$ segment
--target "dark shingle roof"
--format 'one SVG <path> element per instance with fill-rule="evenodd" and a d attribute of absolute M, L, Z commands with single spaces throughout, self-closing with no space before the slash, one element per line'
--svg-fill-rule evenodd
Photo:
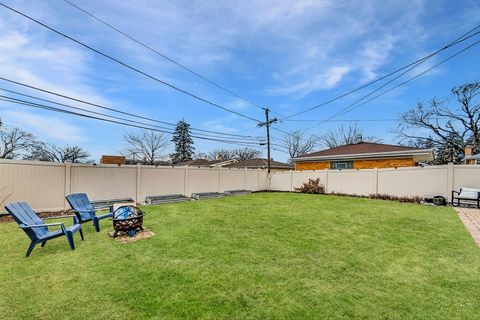
<path fill-rule="evenodd" d="M 176 165 L 183 166 L 207 166 L 212 165 L 223 161 L 221 160 L 213 160 L 201 159 L 197 159 L 195 160 L 191 160 L 182 162 Z"/>
<path fill-rule="evenodd" d="M 360 154 L 377 153 L 386 152 L 407 151 L 422 150 L 424 149 L 408 147 L 396 145 L 385 144 L 365 142 L 354 144 L 349 144 L 333 148 L 311 153 L 302 156 L 297 158 L 311 157 L 334 156 L 339 155 Z"/>
<path fill-rule="evenodd" d="M 259 158 L 254 158 L 256 159 L 243 160 L 227 165 L 224 167 L 231 168 L 242 168 L 246 167 L 251 168 L 267 168 L 268 164 L 267 163 L 267 159 Z M 291 164 L 285 163 L 272 160 L 271 161 L 271 168 L 288 169 L 292 169 L 295 167 Z"/>

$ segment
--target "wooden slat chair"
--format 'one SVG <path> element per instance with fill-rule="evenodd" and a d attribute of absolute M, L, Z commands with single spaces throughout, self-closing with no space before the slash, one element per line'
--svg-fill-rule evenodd
<path fill-rule="evenodd" d="M 12 202 L 5 206 L 6 209 L 18 224 L 21 229 L 25 232 L 30 239 L 31 243 L 27 251 L 26 256 L 28 257 L 34 248 L 36 244 L 41 243 L 41 247 L 44 247 L 47 241 L 65 235 L 71 250 L 75 250 L 73 235 L 75 232 L 79 231 L 82 240 L 84 240 L 82 229 L 80 224 L 76 223 L 69 227 L 65 227 L 64 223 L 52 223 L 46 224 L 31 208 L 26 202 Z M 59 230 L 50 231 L 48 227 L 61 226 Z"/>
<path fill-rule="evenodd" d="M 65 196 L 72 209 L 79 223 L 82 224 L 88 221 L 92 221 L 96 232 L 100 232 L 100 228 L 99 221 L 103 219 L 111 217 L 114 213 L 110 210 L 107 214 L 96 215 L 95 209 L 90 201 L 88 197 L 85 193 L 77 193 Z"/>

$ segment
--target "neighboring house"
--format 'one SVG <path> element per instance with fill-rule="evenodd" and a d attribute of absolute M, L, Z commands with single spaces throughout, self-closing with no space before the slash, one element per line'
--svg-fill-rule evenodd
<path fill-rule="evenodd" d="M 296 170 L 344 169 L 361 169 L 402 167 L 417 166 L 420 162 L 433 160 L 433 150 L 407 147 L 403 146 L 375 143 L 363 142 L 355 144 L 349 144 L 317 152 L 311 153 L 298 157 L 292 159 Z"/>
<path fill-rule="evenodd" d="M 473 155 L 472 152 L 472 147 L 466 147 L 464 152 L 465 156 L 464 159 L 464 163 L 470 165 L 480 165 L 480 154 Z"/>
<path fill-rule="evenodd" d="M 127 161 L 125 156 L 104 155 L 103 155 L 102 156 L 100 160 L 100 164 L 118 164 L 116 165 L 126 164 Z"/>
<path fill-rule="evenodd" d="M 256 159 L 243 160 L 237 161 L 233 163 L 226 165 L 222 167 L 229 168 L 237 168 L 260 169 L 267 169 L 268 165 L 268 160 L 261 158 L 254 158 Z M 290 170 L 294 170 L 294 165 L 277 161 L 271 160 L 270 163 L 271 172 L 285 171 Z"/>
<path fill-rule="evenodd" d="M 175 165 L 178 166 L 199 167 L 222 167 L 226 165 L 230 164 L 236 161 L 237 160 L 213 160 L 201 159 L 197 159 L 195 160 L 191 160 L 183 162 Z"/>

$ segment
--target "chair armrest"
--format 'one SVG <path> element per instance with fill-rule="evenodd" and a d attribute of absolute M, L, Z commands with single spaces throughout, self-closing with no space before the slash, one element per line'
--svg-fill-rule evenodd
<path fill-rule="evenodd" d="M 453 190 L 452 192 L 452 196 L 455 194 L 459 195 L 460 193 L 460 192 Z"/>
<path fill-rule="evenodd" d="M 101 205 L 99 206 L 94 206 L 94 210 L 97 211 L 101 211 L 109 209 L 110 211 L 113 207 L 113 205 Z"/>
<path fill-rule="evenodd" d="M 44 220 L 51 219 L 59 219 L 66 218 L 75 217 L 75 215 L 62 215 L 64 216 L 59 216 L 47 217 L 43 218 Z"/>
<path fill-rule="evenodd" d="M 73 212 L 79 212 L 77 213 L 86 212 L 88 213 L 92 211 L 90 210 L 80 210 L 72 209 Z"/>
<path fill-rule="evenodd" d="M 31 225 L 20 225 L 20 228 L 24 229 L 31 228 L 43 227 L 56 226 L 64 226 L 64 224 L 62 223 L 50 223 L 48 224 Z"/>

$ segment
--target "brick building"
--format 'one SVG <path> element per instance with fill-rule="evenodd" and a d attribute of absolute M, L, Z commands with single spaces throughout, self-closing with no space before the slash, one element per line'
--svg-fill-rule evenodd
<path fill-rule="evenodd" d="M 308 154 L 292 159 L 292 161 L 295 165 L 295 169 L 299 171 L 304 170 L 339 169 L 360 169 L 383 168 L 402 167 L 417 166 L 420 162 L 433 160 L 433 149 L 423 149 L 394 145 L 376 143 L 362 142 L 355 144 L 349 144 Z"/>

